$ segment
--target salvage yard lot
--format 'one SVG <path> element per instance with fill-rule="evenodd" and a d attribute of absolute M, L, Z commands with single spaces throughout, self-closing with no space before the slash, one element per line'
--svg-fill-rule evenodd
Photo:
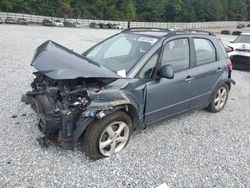
<path fill-rule="evenodd" d="M 91 161 L 79 149 L 75 152 L 52 146 L 47 149 L 42 149 L 37 143 L 35 139 L 41 135 L 37 127 L 37 117 L 30 108 L 20 102 L 21 94 L 27 91 L 33 78 L 32 74 L 34 70 L 30 65 L 36 47 L 48 39 L 55 41 L 77 52 L 81 53 L 99 41 L 120 31 L 114 30 L 104 30 L 57 28 L 34 26 L 26 26 L 0 25 L 0 131 L 0 187 L 127 187 L 156 187 L 164 183 L 171 187 L 215 187 L 250 187 L 250 72 L 238 71 L 233 71 L 233 78 L 238 84 L 232 88 L 226 109 L 219 114 L 212 114 L 202 110 L 183 114 L 155 124 L 139 133 L 133 135 L 126 149 L 114 156 L 96 161 Z M 225 44 L 234 36 L 220 36 Z M 12 114 L 18 117 L 12 118 Z"/>

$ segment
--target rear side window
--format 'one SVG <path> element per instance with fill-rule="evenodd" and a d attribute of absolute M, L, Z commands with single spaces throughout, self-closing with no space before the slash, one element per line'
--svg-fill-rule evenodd
<path fill-rule="evenodd" d="M 199 38 L 195 38 L 194 41 L 195 48 L 196 52 L 196 55 L 197 65 L 200 65 L 208 63 L 215 62 L 216 60 L 216 51 L 211 41 L 210 41 L 206 39 Z"/>
<path fill-rule="evenodd" d="M 227 53 L 225 49 L 225 47 L 221 40 L 219 39 L 217 39 L 218 43 L 220 47 L 224 58 L 227 59 L 228 57 Z"/>

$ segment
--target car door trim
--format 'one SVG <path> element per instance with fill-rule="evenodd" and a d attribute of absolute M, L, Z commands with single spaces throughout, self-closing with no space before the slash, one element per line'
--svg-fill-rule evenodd
<path fill-rule="evenodd" d="M 150 112 L 144 114 L 147 115 L 148 115 L 159 112 L 160 111 L 162 111 L 166 109 L 171 108 L 180 104 L 183 103 L 190 101 L 190 99 L 189 99 L 182 101 L 169 106 L 164 107 Z"/>

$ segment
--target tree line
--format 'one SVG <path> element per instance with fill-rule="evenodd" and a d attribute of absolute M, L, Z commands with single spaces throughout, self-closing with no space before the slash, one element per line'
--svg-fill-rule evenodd
<path fill-rule="evenodd" d="M 146 21 L 173 22 L 183 22 L 206 21 L 226 21 L 228 20 L 233 21 L 250 20 L 250 0 L 0 0 L 0 11 L 23 13 L 50 16 L 69 18 L 83 18 L 94 19 L 117 20 Z"/>

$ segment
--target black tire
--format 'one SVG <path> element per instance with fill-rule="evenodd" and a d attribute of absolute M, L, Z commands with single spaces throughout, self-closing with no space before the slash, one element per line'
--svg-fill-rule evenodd
<path fill-rule="evenodd" d="M 227 102 L 229 93 L 229 88 L 227 84 L 223 84 L 219 86 L 218 86 L 214 93 L 213 94 L 212 99 L 208 107 L 208 111 L 212 112 L 213 113 L 217 113 L 223 110 Z M 218 100 L 219 95 L 218 97 L 220 91 L 222 91 L 223 89 L 226 93 L 225 92 L 225 97 L 223 105 L 221 103 L 221 105 L 216 102 L 216 98 Z"/>
<path fill-rule="evenodd" d="M 96 160 L 105 157 L 100 151 L 99 146 L 99 142 L 103 133 L 108 126 L 114 122 L 120 121 L 126 123 L 128 126 L 129 130 L 129 134 L 127 142 L 125 146 L 124 147 L 126 146 L 133 131 L 133 127 L 132 122 L 129 116 L 125 113 L 121 111 L 117 111 L 107 116 L 100 120 L 97 120 L 87 127 L 86 131 L 85 131 L 83 139 L 83 148 L 85 152 L 91 159 Z"/>

